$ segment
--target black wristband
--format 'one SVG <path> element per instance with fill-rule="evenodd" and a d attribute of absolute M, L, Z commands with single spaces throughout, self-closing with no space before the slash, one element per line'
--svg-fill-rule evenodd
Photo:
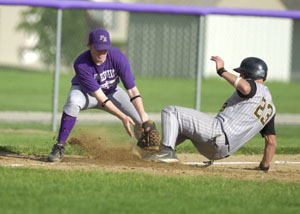
<path fill-rule="evenodd" d="M 132 97 L 130 100 L 131 102 L 135 99 L 139 97 L 141 97 L 141 95 L 139 95 Z"/>
<path fill-rule="evenodd" d="M 102 107 L 104 108 L 107 102 L 111 100 L 109 98 L 107 99 L 102 103 Z"/>
<path fill-rule="evenodd" d="M 221 77 L 223 76 L 221 75 L 225 72 L 228 72 L 224 69 L 226 68 L 221 68 L 217 70 L 218 75 Z"/>
<path fill-rule="evenodd" d="M 260 162 L 259 169 L 263 171 L 268 171 L 270 167 L 271 166 L 265 167 L 262 165 L 262 162 Z"/>

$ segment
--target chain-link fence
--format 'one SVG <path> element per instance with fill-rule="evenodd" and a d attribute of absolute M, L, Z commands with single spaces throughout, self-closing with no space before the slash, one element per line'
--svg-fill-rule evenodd
<path fill-rule="evenodd" d="M 149 13 L 150 14 L 138 13 L 131 13 L 130 15 L 128 45 L 128 55 L 133 67 L 133 70 L 139 74 L 145 76 L 159 76 L 178 77 L 195 78 L 197 71 L 197 59 L 199 32 L 199 17 L 190 15 L 159 14 Z"/>
<path fill-rule="evenodd" d="M 209 61 L 211 55 L 219 55 L 224 59 L 228 70 L 238 66 L 243 58 L 250 56 L 256 56 L 264 59 L 268 63 L 270 74 L 268 80 L 285 81 L 300 80 L 299 61 L 297 57 L 300 50 L 300 12 L 213 8 L 206 8 L 168 5 L 152 6 L 133 4 L 91 2 L 87 1 L 27 1 L 22 1 L 22 6 L 16 0 L 8 1 L 0 0 L 0 68 L 5 66 L 37 70 L 56 71 L 56 79 L 59 72 L 73 72 L 73 62 L 80 53 L 87 49 L 88 35 L 91 30 L 97 28 L 105 28 L 110 32 L 112 44 L 123 52 L 128 58 L 135 76 L 188 78 L 197 80 L 196 109 L 199 109 L 200 101 L 201 78 L 216 76 L 214 64 Z"/>

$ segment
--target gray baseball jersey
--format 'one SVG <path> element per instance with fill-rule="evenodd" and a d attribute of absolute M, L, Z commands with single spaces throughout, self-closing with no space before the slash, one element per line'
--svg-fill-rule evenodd
<path fill-rule="evenodd" d="M 221 110 L 216 117 L 210 116 L 196 110 L 177 106 L 169 106 L 163 109 L 162 114 L 162 131 L 163 145 L 174 148 L 185 140 L 189 138 L 201 154 L 210 159 L 217 160 L 228 156 L 233 153 L 241 147 L 254 136 L 261 131 L 266 124 L 274 117 L 276 110 L 270 93 L 267 87 L 250 80 L 249 82 L 252 88 L 251 92 L 248 96 L 244 96 L 236 90 L 226 102 Z"/>
<path fill-rule="evenodd" d="M 227 137 L 230 147 L 230 154 L 235 152 L 259 132 L 270 120 L 275 114 L 276 110 L 272 100 L 271 94 L 266 86 L 254 82 L 256 85 L 256 92 L 252 98 L 244 97 L 236 91 L 225 103 L 223 107 L 219 113 L 216 117 L 221 123 L 224 131 Z"/>

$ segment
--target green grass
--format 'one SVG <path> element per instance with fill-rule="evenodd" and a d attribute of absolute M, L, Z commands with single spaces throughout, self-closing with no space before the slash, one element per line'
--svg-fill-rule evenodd
<path fill-rule="evenodd" d="M 116 173 L 93 170 L 57 170 L 14 168 L 0 166 L 0 202 L 1 214 L 18 213 L 26 214 L 45 213 L 134 213 L 144 214 L 159 213 L 206 213 L 243 213 L 248 214 L 272 213 L 293 214 L 300 211 L 300 184 L 291 182 L 267 181 L 252 181 L 220 178 L 214 177 L 184 177 L 154 176 L 136 173 Z M 51 111 L 52 96 L 53 74 L 45 72 L 43 73 L 15 71 L 11 70 L 7 71 L 0 70 L 0 111 Z M 0 123 L 0 152 L 48 155 L 55 141 L 58 134 L 50 132 L 52 125 L 35 123 Z M 147 112 L 159 112 L 165 105 L 177 105 L 189 107 L 194 107 L 195 80 L 142 78 L 137 77 L 137 84 L 142 94 Z M 136 144 L 135 139 L 129 138 L 121 123 L 109 123 L 92 125 L 77 123 L 70 137 L 76 136 L 88 132 L 99 137 L 108 143 L 119 144 Z M 231 95 L 234 89 L 220 79 L 208 79 L 203 81 L 202 94 L 202 110 L 208 112 L 217 112 L 227 97 Z M 300 113 L 299 84 L 293 83 L 269 83 L 279 113 Z M 277 154 L 299 154 L 300 126 L 276 125 L 278 140 Z M 263 154 L 264 141 L 258 134 L 240 150 L 235 154 Z M 59 110 L 61 109 L 68 94 L 72 74 L 60 74 Z M 177 148 L 178 153 L 197 152 L 193 145 L 189 142 L 185 142 Z M 68 145 L 65 151 L 67 155 L 83 153 Z"/>
<path fill-rule="evenodd" d="M 269 88 L 272 94 L 272 97 L 276 107 L 277 111 L 277 113 L 300 113 L 300 101 L 300 92 L 299 94 L 300 88 L 300 82 L 283 83 L 281 82 L 272 82 L 270 83 L 266 82 L 266 84 Z"/>
<path fill-rule="evenodd" d="M 37 124 L 18 124 L 0 123 L 0 130 L 14 130 L 14 132 L 0 132 L 0 151 L 8 151 L 17 153 L 34 154 L 48 154 L 52 146 L 55 142 L 57 136 L 54 132 L 49 132 L 49 125 Z M 105 142 L 118 145 L 128 145 L 135 144 L 136 142 L 135 138 L 130 138 L 127 134 L 121 123 L 109 123 L 93 125 L 82 124 L 78 123 L 73 130 L 69 138 L 79 135 L 83 133 L 88 133 L 93 136 L 100 137 Z M 278 143 L 277 147 L 276 154 L 300 154 L 300 148 L 299 144 L 300 134 L 300 126 L 290 125 L 276 125 L 277 135 L 277 139 Z M 264 144 L 264 139 L 258 134 L 237 152 L 234 154 L 263 154 Z M 191 142 L 187 140 L 187 141 L 177 147 L 177 153 L 198 153 L 197 151 Z M 81 154 L 81 152 L 67 145 L 66 154 Z M 45 132 L 39 133 L 40 132 L 30 133 L 21 133 L 17 131 L 29 129 L 40 130 Z M 157 128 L 161 130 L 160 124 L 157 124 Z"/>
<path fill-rule="evenodd" d="M 300 154 L 300 146 L 299 142 L 300 136 L 299 129 L 300 131 L 300 126 L 292 125 L 277 125 L 276 127 L 277 141 L 278 146 L 277 144 L 276 154 Z M 258 134 L 235 154 L 254 154 L 261 153 L 263 152 L 264 144 L 264 139 L 260 136 L 262 135 Z"/>
<path fill-rule="evenodd" d="M 1 100 L 0 111 L 51 111 L 52 107 L 53 89 L 53 73 L 47 72 L 18 71 L 10 70 L 6 71 L 0 70 L 0 94 Z M 60 109 L 61 109 L 67 97 L 70 86 L 71 76 L 70 74 L 61 74 L 60 77 L 59 100 L 59 105 Z"/>
<path fill-rule="evenodd" d="M 52 111 L 53 77 L 53 73 L 47 72 L 22 71 L 8 68 L 0 68 L 0 111 L 44 111 L 48 112 Z M 146 111 L 151 112 L 160 112 L 162 108 L 168 105 L 178 105 L 193 108 L 195 107 L 195 80 L 178 78 L 148 78 L 136 76 L 136 83 L 142 95 Z M 227 98 L 232 94 L 234 90 L 225 80 L 218 78 L 209 78 L 202 81 L 201 111 L 206 112 L 218 112 L 221 107 Z M 268 82 L 266 84 L 271 90 L 277 109 L 277 113 L 300 113 L 300 83 L 290 82 L 292 83 Z M 74 74 L 72 73 L 62 73 L 60 75 L 59 96 L 58 109 L 60 112 L 67 98 L 71 83 L 70 82 Z"/>
<path fill-rule="evenodd" d="M 221 213 L 252 213 L 293 214 L 299 212 L 300 183 L 270 181 L 266 182 L 226 179 L 211 177 L 180 177 L 156 176 L 134 173 L 113 173 L 97 171 L 63 171 L 36 169 L 8 168 L 0 167 L 0 205 L 2 214 L 15 213 L 31 214 L 40 213 L 129 213 L 149 214 L 154 213 Z"/>

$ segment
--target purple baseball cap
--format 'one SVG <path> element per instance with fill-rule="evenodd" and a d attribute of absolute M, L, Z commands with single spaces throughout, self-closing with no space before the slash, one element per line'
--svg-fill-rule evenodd
<path fill-rule="evenodd" d="M 92 30 L 89 35 L 89 43 L 91 43 L 96 50 L 106 50 L 110 49 L 111 45 L 110 40 L 110 36 L 108 32 L 106 30 L 102 29 L 94 29 L 96 30 Z"/>

